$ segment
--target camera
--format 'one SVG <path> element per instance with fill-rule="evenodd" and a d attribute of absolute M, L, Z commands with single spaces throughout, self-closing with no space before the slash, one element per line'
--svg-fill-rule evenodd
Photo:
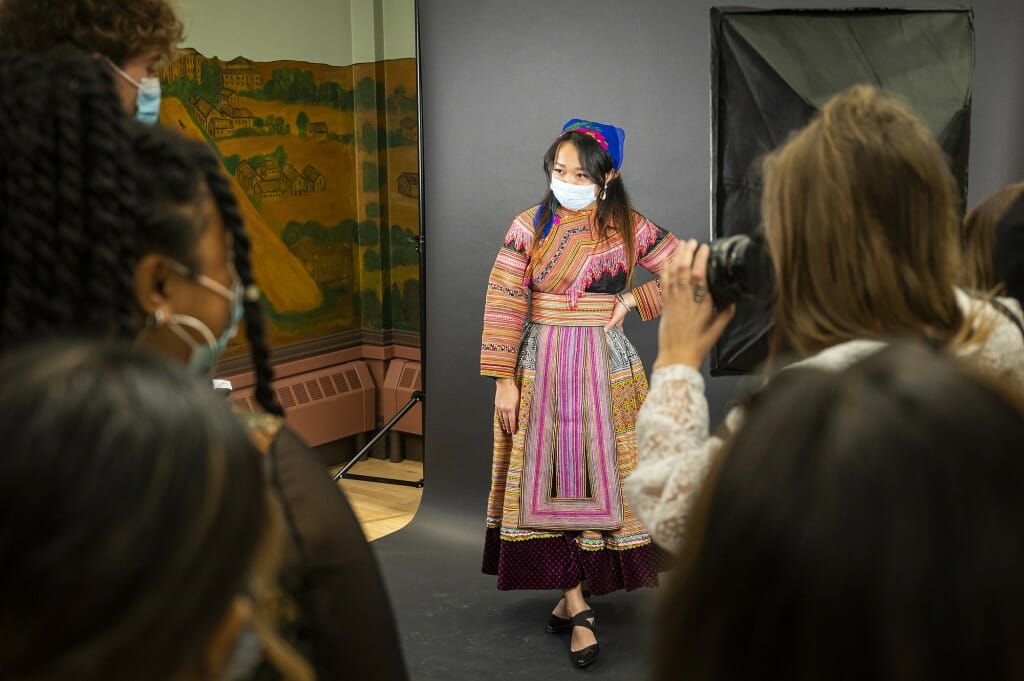
<path fill-rule="evenodd" d="M 721 309 L 739 301 L 769 297 L 773 286 L 773 266 L 762 236 L 750 236 L 741 234 L 724 238 L 711 242 L 707 268 L 707 280 L 708 290 L 716 306 Z"/>

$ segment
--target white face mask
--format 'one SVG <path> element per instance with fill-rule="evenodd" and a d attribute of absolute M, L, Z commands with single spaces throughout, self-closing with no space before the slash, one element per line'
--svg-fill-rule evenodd
<path fill-rule="evenodd" d="M 578 185 L 565 182 L 552 177 L 550 188 L 559 204 L 571 210 L 581 210 L 596 201 L 597 185 L 593 184 Z"/>

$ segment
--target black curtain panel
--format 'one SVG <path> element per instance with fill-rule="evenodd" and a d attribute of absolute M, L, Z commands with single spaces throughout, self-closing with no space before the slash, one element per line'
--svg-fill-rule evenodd
<path fill-rule="evenodd" d="M 770 10 L 711 8 L 712 196 L 712 229 L 714 238 L 755 233 L 760 225 L 760 160 L 811 119 L 831 96 L 856 83 L 870 83 L 903 97 L 926 122 L 949 157 L 962 197 L 966 199 L 972 77 L 974 69 L 974 34 L 972 9 L 962 7 L 911 9 Z M 767 356 L 771 321 L 770 303 L 764 301 L 742 301 L 732 322 L 712 352 L 711 375 L 745 374 L 755 371 Z"/>

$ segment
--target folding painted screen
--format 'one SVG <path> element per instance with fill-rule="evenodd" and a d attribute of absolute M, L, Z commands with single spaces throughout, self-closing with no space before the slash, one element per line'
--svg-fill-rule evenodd
<path fill-rule="evenodd" d="M 760 224 L 759 159 L 785 141 L 790 132 L 803 126 L 832 95 L 854 84 L 868 82 L 904 97 L 924 119 L 948 155 L 962 195 L 966 196 L 972 73 L 974 64 L 973 13 L 966 6 L 923 9 L 762 10 L 742 8 L 711 8 L 712 181 L 712 237 L 754 233 Z M 737 315 L 711 354 L 711 374 L 716 375 L 748 373 L 758 368 L 767 355 L 771 316 L 767 302 L 742 302 Z"/>

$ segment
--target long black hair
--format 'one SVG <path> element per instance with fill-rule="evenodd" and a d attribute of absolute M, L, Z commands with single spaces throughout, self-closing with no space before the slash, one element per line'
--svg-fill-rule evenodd
<path fill-rule="evenodd" d="M 559 136 L 548 148 L 543 158 L 543 168 L 550 185 L 553 165 L 559 148 L 565 142 L 573 143 L 578 153 L 581 164 L 588 178 L 602 190 L 598 197 L 595 217 L 600 239 L 606 239 L 613 233 L 621 233 L 626 254 L 627 282 L 631 281 L 636 262 L 635 227 L 632 205 L 620 173 L 616 172 L 607 183 L 605 179 L 615 168 L 610 154 L 590 135 L 577 131 L 572 131 Z M 542 233 L 549 228 L 554 218 L 554 212 L 559 204 L 550 188 L 539 205 L 534 224 Z"/>
<path fill-rule="evenodd" d="M 192 265 L 200 234 L 179 209 L 201 199 L 207 187 L 234 242 L 235 267 L 246 289 L 245 320 L 257 380 L 256 399 L 267 412 L 283 414 L 271 385 L 273 377 L 257 290 L 253 283 L 248 240 L 231 188 L 212 150 L 169 131 L 142 126 L 123 114 L 108 65 L 86 55 L 66 52 L 46 58 L 17 54 L 0 54 L 0 132 L 5 158 L 0 167 L 0 263 L 0 351 L 46 337 L 75 335 L 135 338 L 144 320 L 134 297 L 133 270 L 145 253 L 160 252 Z"/>
<path fill-rule="evenodd" d="M 123 113 L 107 68 L 97 60 L 75 55 L 63 55 L 50 58 L 0 53 L 0 135 L 4 157 L 0 167 L 0 263 L 0 350 L 44 336 L 72 334 L 134 336 L 137 326 L 131 270 L 139 258 L 136 218 L 140 211 L 128 138 L 131 123 Z"/>
<path fill-rule="evenodd" d="M 4 678 L 126 681 L 139 678 L 170 679 L 192 676 L 236 597 L 268 578 L 276 531 L 275 508 L 266 488 L 260 454 L 224 401 L 170 358 L 131 348 L 125 343 L 64 343 L 51 341 L 13 351 L 0 358 L 0 438 L 5 444 L 0 464 L 0 664 Z"/>

